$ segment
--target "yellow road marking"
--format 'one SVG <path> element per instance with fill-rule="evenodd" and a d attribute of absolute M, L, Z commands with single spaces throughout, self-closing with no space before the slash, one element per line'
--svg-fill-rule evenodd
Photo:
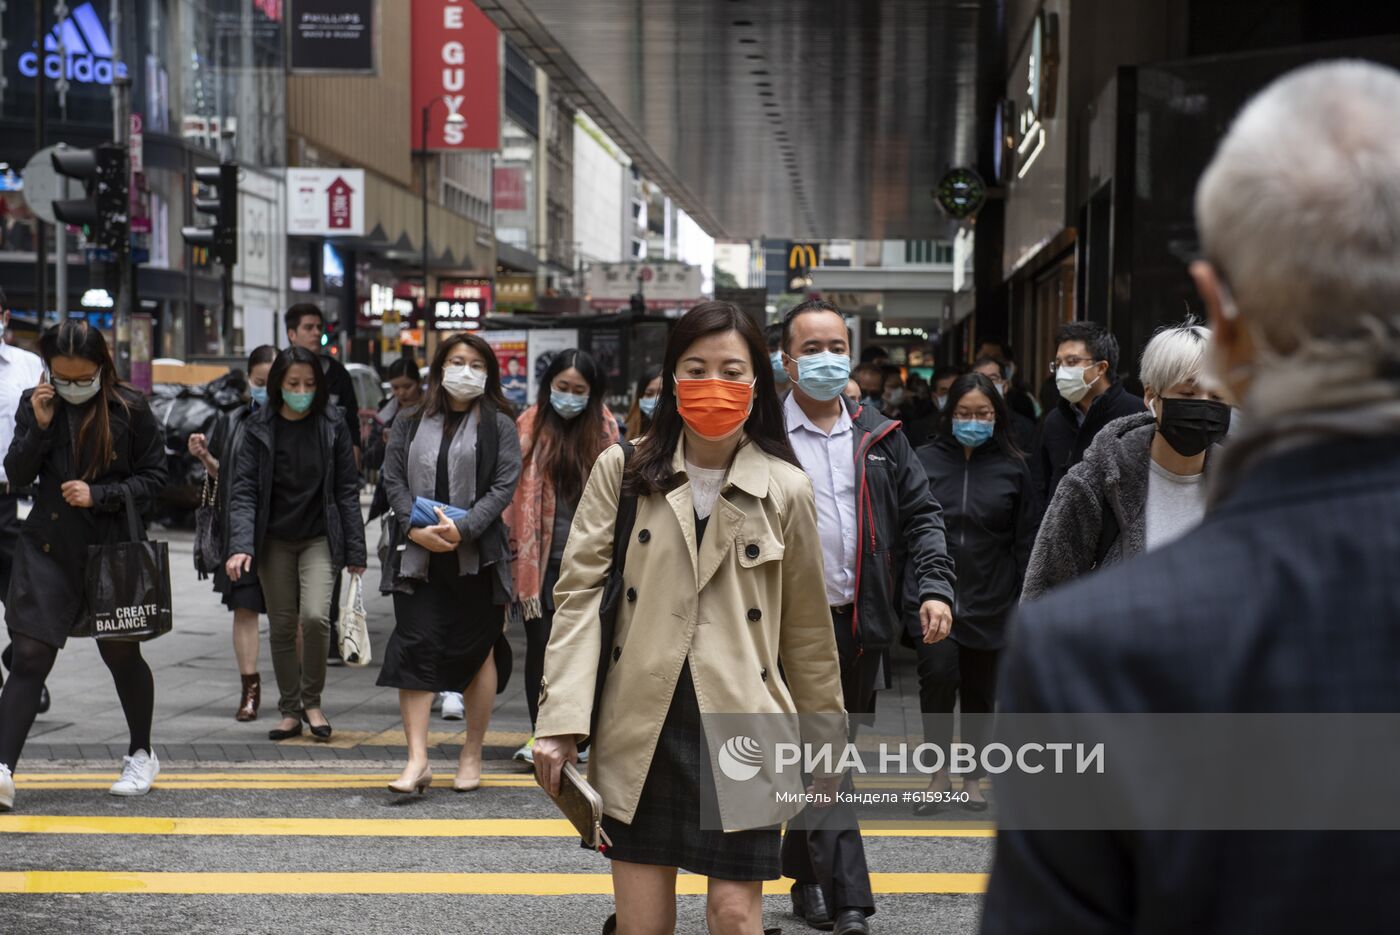
<path fill-rule="evenodd" d="M 232 836 L 457 837 L 574 837 L 578 834 L 564 819 L 343 819 L 321 818 L 193 818 L 92 816 L 0 815 L 0 833 Z M 911 837 L 990 838 L 996 833 L 990 826 L 960 827 L 911 827 L 883 821 L 862 829 L 864 837 Z"/>
<path fill-rule="evenodd" d="M 561 873 L 557 874 L 509 873 L 234 873 L 56 871 L 0 872 L 0 893 L 124 893 L 226 895 L 299 894 L 507 895 L 537 896 L 612 895 L 610 874 Z M 986 873 L 871 873 L 872 890 L 879 894 L 981 894 L 987 886 Z M 686 873 L 677 877 L 678 895 L 703 895 L 707 887 L 707 878 Z M 788 893 L 792 880 L 765 881 L 764 894 L 781 895 Z"/>
<path fill-rule="evenodd" d="M 176 781 L 232 780 L 269 781 L 284 781 L 290 779 L 308 782 L 337 782 L 346 780 L 367 781 L 391 780 L 397 778 L 398 773 L 382 772 L 338 772 L 304 773 L 291 769 L 278 772 L 225 771 L 219 772 L 161 772 L 157 782 Z M 114 780 L 114 771 L 101 772 L 81 772 L 22 773 L 15 776 L 16 781 Z M 483 772 L 482 779 L 507 780 L 533 780 L 531 772 L 522 771 L 510 773 Z"/>
<path fill-rule="evenodd" d="M 382 779 L 333 783 L 304 783 L 291 776 L 277 781 L 170 781 L 163 777 L 158 778 L 154 787 L 158 790 L 279 790 L 312 791 L 343 789 L 383 789 L 387 792 L 387 781 L 397 777 L 387 776 Z M 16 786 L 21 789 L 107 790 L 115 779 L 109 776 L 103 781 L 36 781 L 15 777 Z M 516 780 L 482 780 L 481 788 L 537 788 L 536 783 L 531 779 Z M 432 788 L 448 789 L 452 788 L 452 776 L 434 777 Z"/>

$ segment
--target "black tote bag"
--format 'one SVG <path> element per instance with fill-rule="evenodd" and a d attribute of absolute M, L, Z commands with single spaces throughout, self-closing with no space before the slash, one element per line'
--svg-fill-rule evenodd
<path fill-rule="evenodd" d="M 152 639 L 170 631 L 173 623 L 168 543 L 147 541 L 131 493 L 124 492 L 129 541 L 88 547 L 88 560 L 85 579 L 85 616 L 75 636 L 141 641 Z"/>

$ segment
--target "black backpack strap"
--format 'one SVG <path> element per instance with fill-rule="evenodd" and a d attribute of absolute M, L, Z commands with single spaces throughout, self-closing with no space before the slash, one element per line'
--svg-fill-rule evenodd
<path fill-rule="evenodd" d="M 637 496 L 624 493 L 626 473 L 634 451 L 634 447 L 627 439 L 618 443 L 623 452 L 623 481 L 619 489 L 618 510 L 614 531 L 612 555 L 612 570 L 620 576 L 625 563 L 629 539 L 634 528 L 637 508 Z"/>

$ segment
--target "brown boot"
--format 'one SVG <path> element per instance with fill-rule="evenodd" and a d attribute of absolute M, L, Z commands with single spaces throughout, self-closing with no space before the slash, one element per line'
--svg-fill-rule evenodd
<path fill-rule="evenodd" d="M 242 675 L 242 693 L 239 707 L 235 716 L 239 722 L 253 721 L 257 718 L 260 701 L 260 674 Z"/>

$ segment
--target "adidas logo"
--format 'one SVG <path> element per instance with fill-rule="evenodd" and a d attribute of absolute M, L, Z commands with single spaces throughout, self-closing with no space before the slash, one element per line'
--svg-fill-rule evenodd
<path fill-rule="evenodd" d="M 113 50 L 109 34 L 90 1 L 75 8 L 69 17 L 59 22 L 44 38 L 43 74 L 52 81 L 65 76 L 69 81 L 110 85 L 114 77 Z M 22 75 L 33 78 L 38 75 L 39 57 L 37 50 L 20 55 L 19 68 Z M 116 65 L 115 76 L 127 76 L 126 65 Z"/>

